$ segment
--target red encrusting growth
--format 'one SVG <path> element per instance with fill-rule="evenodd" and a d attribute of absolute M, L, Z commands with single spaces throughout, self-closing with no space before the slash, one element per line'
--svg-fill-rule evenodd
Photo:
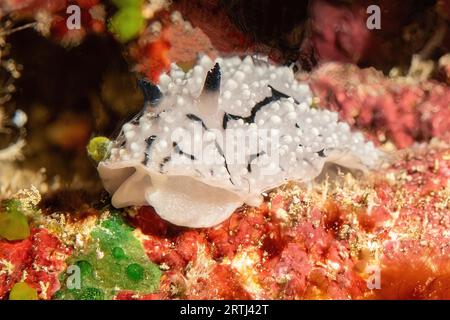
<path fill-rule="evenodd" d="M 37 290 L 38 294 L 41 299 L 50 299 L 55 292 L 59 289 L 59 284 L 58 275 L 66 269 L 65 259 L 70 255 L 71 250 L 62 244 L 60 240 L 45 229 L 41 228 L 32 229 L 32 233 L 29 238 L 21 241 L 9 242 L 5 240 L 0 241 L 0 299 L 7 298 L 9 291 L 15 283 L 24 281 Z"/>
<path fill-rule="evenodd" d="M 327 109 L 339 112 L 341 120 L 346 121 L 352 127 L 366 132 L 368 138 L 378 145 L 391 142 L 398 148 L 407 148 L 417 141 L 429 141 L 433 136 L 448 140 L 448 129 L 450 125 L 450 92 L 446 84 L 431 80 L 423 81 L 412 84 L 400 79 L 392 79 L 373 69 L 360 69 L 356 66 L 333 63 L 324 65 L 306 77 L 314 93 L 320 99 L 318 105 Z"/>

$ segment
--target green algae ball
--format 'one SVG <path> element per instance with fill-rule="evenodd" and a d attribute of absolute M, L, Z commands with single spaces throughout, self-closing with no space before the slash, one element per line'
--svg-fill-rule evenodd
<path fill-rule="evenodd" d="M 17 210 L 9 210 L 11 211 L 1 212 L 0 215 L 0 236 L 10 241 L 21 240 L 28 238 L 30 234 L 30 230 L 27 217 L 21 212 Z"/>
<path fill-rule="evenodd" d="M 104 294 L 102 289 L 92 287 L 82 288 L 79 298 L 81 300 L 103 300 L 104 298 Z"/>
<path fill-rule="evenodd" d="M 112 18 L 110 22 L 109 27 L 110 31 L 115 34 L 118 39 L 123 42 L 126 42 L 131 40 L 137 36 L 144 26 L 145 20 L 142 15 L 140 8 L 132 7 L 127 7 L 119 10 Z"/>
<path fill-rule="evenodd" d="M 129 265 L 128 266 L 126 269 L 126 273 L 128 278 L 133 281 L 136 282 L 141 281 L 144 277 L 144 269 L 140 264 L 134 263 Z"/>
<path fill-rule="evenodd" d="M 111 141 L 108 138 L 101 136 L 97 137 L 95 137 L 90 140 L 87 149 L 88 154 L 94 161 L 99 162 L 105 159 L 109 153 L 109 149 Z"/>
<path fill-rule="evenodd" d="M 38 300 L 38 297 L 37 290 L 29 286 L 27 283 L 23 282 L 19 282 L 14 285 L 11 290 L 9 296 L 9 300 Z"/>
<path fill-rule="evenodd" d="M 93 273 L 93 268 L 91 264 L 87 261 L 85 260 L 80 260 L 76 262 L 76 264 L 80 269 L 81 276 L 84 277 L 91 276 Z"/>
<path fill-rule="evenodd" d="M 143 4 L 143 0 L 112 0 L 112 1 L 118 8 L 135 7 L 139 7 Z"/>
<path fill-rule="evenodd" d="M 113 258 L 117 260 L 121 260 L 125 258 L 126 256 L 124 250 L 120 247 L 114 247 L 112 250 L 112 254 Z"/>

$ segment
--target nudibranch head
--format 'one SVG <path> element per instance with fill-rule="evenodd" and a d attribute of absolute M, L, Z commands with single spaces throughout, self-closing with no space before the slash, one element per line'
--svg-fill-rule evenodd
<path fill-rule="evenodd" d="M 106 190 L 112 195 L 112 204 L 116 207 L 135 205 L 151 205 L 162 218 L 176 225 L 192 227 L 210 227 L 222 222 L 243 204 L 258 205 L 262 200 L 261 193 L 290 181 L 310 181 L 320 174 L 326 162 L 333 162 L 350 168 L 363 169 L 376 165 L 380 157 L 380 153 L 371 142 L 365 142 L 362 133 L 352 133 L 347 123 L 339 122 L 336 113 L 311 107 L 312 95 L 307 84 L 296 82 L 292 69 L 254 61 L 250 56 L 242 60 L 238 57 L 211 60 L 205 55 L 194 68 L 186 73 L 174 64 L 169 74 L 160 77 L 158 86 L 145 81 L 140 82 L 146 101 L 144 108 L 134 119 L 124 125 L 118 137 L 113 143 L 108 157 L 99 163 L 98 170 Z"/>

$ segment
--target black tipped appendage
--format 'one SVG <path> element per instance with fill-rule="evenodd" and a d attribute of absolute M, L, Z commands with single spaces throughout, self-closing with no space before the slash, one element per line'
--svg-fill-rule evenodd
<path fill-rule="evenodd" d="M 138 81 L 138 85 L 142 91 L 142 92 L 144 96 L 144 103 L 147 104 L 154 106 L 158 104 L 158 103 L 162 97 L 162 93 L 157 86 L 153 84 L 149 81 L 145 79 L 139 79 Z"/>
<path fill-rule="evenodd" d="M 220 87 L 221 77 L 221 73 L 220 66 L 217 62 L 214 66 L 207 74 L 204 85 L 204 91 L 212 92 L 217 91 L 218 91 Z"/>

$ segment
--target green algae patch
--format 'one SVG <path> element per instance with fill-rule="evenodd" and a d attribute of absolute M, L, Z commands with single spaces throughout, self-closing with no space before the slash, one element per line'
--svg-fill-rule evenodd
<path fill-rule="evenodd" d="M 4 202 L 3 206 L 0 210 L 0 238 L 4 238 L 10 241 L 22 240 L 28 238 L 30 234 L 30 228 L 28 223 L 28 219 L 21 209 L 21 204 L 19 200 L 12 199 L 14 200 L 8 200 Z"/>
<path fill-rule="evenodd" d="M 19 282 L 14 285 L 11 290 L 9 294 L 9 300 L 38 300 L 38 297 L 37 290 L 29 286 L 27 283 L 23 282 Z"/>
<path fill-rule="evenodd" d="M 96 300 L 111 299 L 120 291 L 125 290 L 143 294 L 151 293 L 158 289 L 161 273 L 160 268 L 149 260 L 139 240 L 134 236 L 132 227 L 127 224 L 118 212 L 113 212 L 107 218 L 103 220 L 92 230 L 89 242 L 66 262 L 69 267 L 67 272 L 61 277 L 61 285 L 62 289 L 55 294 L 55 299 Z"/>

